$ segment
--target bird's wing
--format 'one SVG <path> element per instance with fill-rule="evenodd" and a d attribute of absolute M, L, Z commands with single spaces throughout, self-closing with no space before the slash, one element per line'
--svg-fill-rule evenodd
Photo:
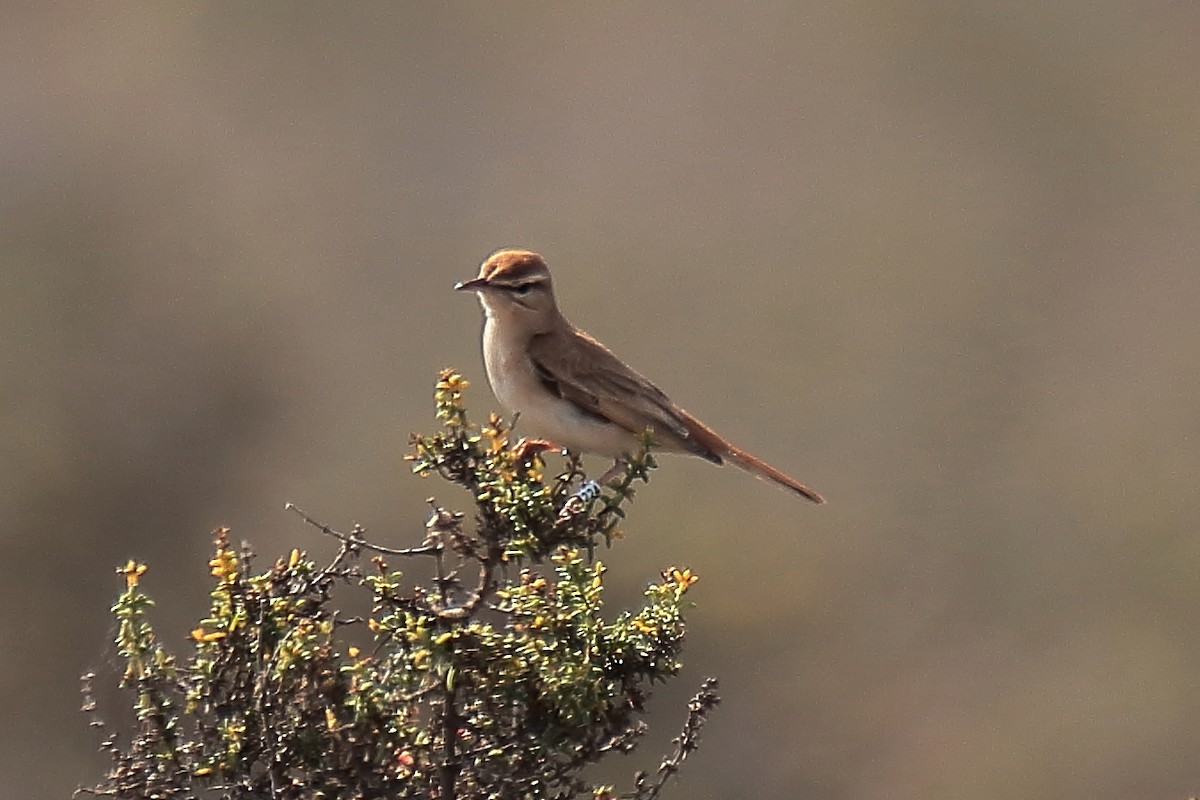
<path fill-rule="evenodd" d="M 528 350 L 532 363 L 547 388 L 585 411 L 619 426 L 637 436 L 650 427 L 659 443 L 669 449 L 683 450 L 718 464 L 722 463 L 721 455 L 693 434 L 694 419 L 676 407 L 660 389 L 624 364 L 603 345 L 581 331 L 570 330 L 570 347 L 563 346 L 562 333 L 537 335 L 532 338 Z"/>

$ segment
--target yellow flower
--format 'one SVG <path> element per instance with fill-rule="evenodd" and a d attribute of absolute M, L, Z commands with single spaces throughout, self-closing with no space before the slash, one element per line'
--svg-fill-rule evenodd
<path fill-rule="evenodd" d="M 680 590 L 684 591 L 698 580 L 698 576 L 694 575 L 691 570 L 686 568 L 682 570 L 677 568 L 670 571 L 670 580 L 674 581 L 678 586 Z"/>
<path fill-rule="evenodd" d="M 656 627 L 648 623 L 639 617 L 634 619 L 632 622 L 633 627 L 643 634 L 648 635 L 655 635 L 657 631 Z"/>
<path fill-rule="evenodd" d="M 225 638 L 226 633 L 222 631 L 206 632 L 202 626 L 193 630 L 191 633 L 192 638 L 197 642 L 208 643 Z"/>
<path fill-rule="evenodd" d="M 439 375 L 439 381 L 436 386 L 437 390 L 460 394 L 471 385 L 459 374 L 451 369 L 445 369 Z"/>

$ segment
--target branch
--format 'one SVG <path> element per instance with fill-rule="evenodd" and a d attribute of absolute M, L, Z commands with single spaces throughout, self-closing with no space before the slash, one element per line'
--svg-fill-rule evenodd
<path fill-rule="evenodd" d="M 715 678 L 706 678 L 699 692 L 689 701 L 688 708 L 689 712 L 680 736 L 673 740 L 676 746 L 674 751 L 663 760 L 656 772 L 654 780 L 650 782 L 646 773 L 639 771 L 635 776 L 633 793 L 623 796 L 631 800 L 652 800 L 660 794 L 670 776 L 678 772 L 682 764 L 690 754 L 698 748 L 700 735 L 709 715 L 720 701 L 717 691 L 718 683 Z"/>
<path fill-rule="evenodd" d="M 305 512 L 289 501 L 285 506 L 285 510 L 290 510 L 296 513 L 307 523 L 315 527 L 323 533 L 337 539 L 350 550 L 364 549 L 388 555 L 407 556 L 434 555 L 441 551 L 440 545 L 425 545 L 420 547 L 406 548 L 391 548 L 366 541 L 361 535 L 362 529 L 357 527 L 349 534 L 337 531 L 328 526 L 313 519 Z"/>

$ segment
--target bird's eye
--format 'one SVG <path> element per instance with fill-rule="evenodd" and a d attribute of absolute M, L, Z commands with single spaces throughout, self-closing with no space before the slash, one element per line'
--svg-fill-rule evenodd
<path fill-rule="evenodd" d="M 520 295 L 526 295 L 532 290 L 535 285 L 534 283 L 524 283 L 511 288 L 513 292 Z"/>

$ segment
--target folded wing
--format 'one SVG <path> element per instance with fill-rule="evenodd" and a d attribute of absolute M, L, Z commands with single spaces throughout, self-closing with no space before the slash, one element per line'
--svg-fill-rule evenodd
<path fill-rule="evenodd" d="M 557 347 L 551 333 L 532 337 L 528 351 L 535 368 L 547 388 L 587 412 L 622 427 L 636 437 L 650 427 L 660 446 L 693 454 L 717 464 L 724 463 L 720 453 L 694 434 L 694 418 L 675 406 L 659 388 L 625 365 L 603 345 L 581 331 L 573 331 L 572 348 Z"/>

